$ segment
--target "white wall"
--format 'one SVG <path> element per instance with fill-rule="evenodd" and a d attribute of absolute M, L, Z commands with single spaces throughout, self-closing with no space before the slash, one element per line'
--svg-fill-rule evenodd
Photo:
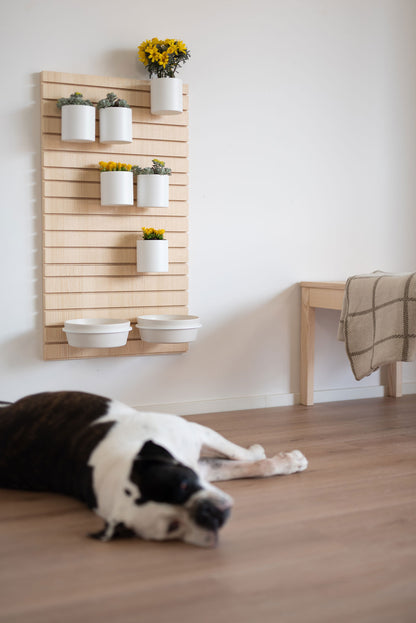
<path fill-rule="evenodd" d="M 179 412 L 291 403 L 299 393 L 299 281 L 345 279 L 348 275 L 380 269 L 394 272 L 416 270 L 416 189 L 416 4 L 415 0 L 182 0 L 173 7 L 172 1 L 115 3 L 111 0 L 18 0 L 3 3 L 0 37 L 1 94 L 0 101 L 0 187 L 2 191 L 0 234 L 1 289 L 0 310 L 0 399 L 11 400 L 39 390 L 78 389 L 110 395 L 134 405 L 180 403 Z M 150 36 L 183 38 L 193 55 L 181 73 L 191 92 L 190 312 L 200 315 L 204 326 L 200 338 L 185 355 L 44 363 L 41 358 L 41 236 L 39 106 L 39 71 L 44 70 L 115 76 L 146 78 L 145 70 L 136 60 L 137 45 Z M 336 342 L 337 312 L 317 313 L 317 400 L 378 394 L 379 373 L 357 383 L 353 379 L 342 344 Z M 403 372 L 408 389 L 416 388 L 416 366 L 407 363 Z"/>

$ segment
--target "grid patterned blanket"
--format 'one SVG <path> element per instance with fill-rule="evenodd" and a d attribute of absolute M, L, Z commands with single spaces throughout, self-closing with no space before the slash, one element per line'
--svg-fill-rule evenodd
<path fill-rule="evenodd" d="M 347 354 L 355 377 L 358 381 L 383 365 L 397 361 L 410 361 L 416 358 L 416 273 L 397 274 L 378 272 L 350 277 L 346 283 L 340 322 L 338 330 L 338 339 L 345 341 Z"/>

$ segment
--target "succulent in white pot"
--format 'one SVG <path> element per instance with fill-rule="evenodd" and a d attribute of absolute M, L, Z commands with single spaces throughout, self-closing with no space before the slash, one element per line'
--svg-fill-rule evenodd
<path fill-rule="evenodd" d="M 168 207 L 169 203 L 169 177 L 172 173 L 171 169 L 165 166 L 165 162 L 157 159 L 153 159 L 151 167 L 144 168 L 137 166 L 132 167 L 133 174 L 137 177 L 137 207 Z"/>
<path fill-rule="evenodd" d="M 120 144 L 132 142 L 132 111 L 126 100 L 119 98 L 115 93 L 108 93 L 106 98 L 99 100 L 96 107 L 99 111 L 100 143 L 111 143 Z"/>
<path fill-rule="evenodd" d="M 95 142 L 95 108 L 91 101 L 84 98 L 80 92 L 75 92 L 68 97 L 62 97 L 57 102 L 57 106 L 61 111 L 61 140 L 68 142 Z"/>

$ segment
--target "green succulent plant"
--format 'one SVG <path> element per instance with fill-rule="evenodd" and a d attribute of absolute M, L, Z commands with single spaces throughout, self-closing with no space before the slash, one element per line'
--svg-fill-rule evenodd
<path fill-rule="evenodd" d="M 115 107 L 130 108 L 130 106 L 125 99 L 120 98 L 114 93 L 108 93 L 106 98 L 99 100 L 97 104 L 97 109 L 102 109 L 106 108 Z"/>
<path fill-rule="evenodd" d="M 136 165 L 132 167 L 133 175 L 150 175 L 154 174 L 161 175 L 171 175 L 172 171 L 171 169 L 165 166 L 165 162 L 157 159 L 153 159 L 152 162 L 153 163 L 152 167 L 143 168 Z"/>
<path fill-rule="evenodd" d="M 64 105 L 75 105 L 94 106 L 90 100 L 83 98 L 82 93 L 78 92 L 74 92 L 68 97 L 64 97 L 60 98 L 57 102 L 57 106 L 60 110 Z"/>

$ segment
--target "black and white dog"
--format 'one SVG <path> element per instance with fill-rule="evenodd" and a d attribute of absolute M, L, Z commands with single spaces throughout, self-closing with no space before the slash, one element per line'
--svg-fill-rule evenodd
<path fill-rule="evenodd" d="M 63 391 L 31 395 L 2 408 L 0 412 L 0 487 L 19 489 L 56 492 L 73 496 L 84 502 L 106 521 L 104 529 L 94 536 L 104 541 L 120 536 L 134 535 L 151 540 L 177 539 L 200 546 L 210 547 L 216 544 L 218 531 L 229 515 L 233 499 L 209 482 L 230 479 L 288 474 L 306 469 L 308 460 L 297 450 L 266 459 L 262 446 L 254 445 L 247 449 L 234 444 L 209 428 L 188 421 L 178 416 L 138 411 L 122 403 L 88 393 Z M 212 458 L 200 458 L 207 450 Z"/>

